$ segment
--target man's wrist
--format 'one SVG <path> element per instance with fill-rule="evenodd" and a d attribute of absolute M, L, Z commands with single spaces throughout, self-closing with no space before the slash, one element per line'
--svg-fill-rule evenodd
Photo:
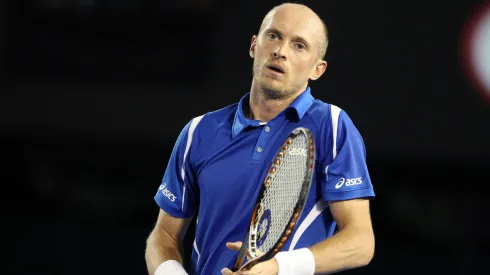
<path fill-rule="evenodd" d="M 280 252 L 274 256 L 278 266 L 278 275 L 313 275 L 315 271 L 315 260 L 313 255 L 311 251 L 307 248 L 301 248 L 301 249 L 290 251 L 284 252 Z"/>

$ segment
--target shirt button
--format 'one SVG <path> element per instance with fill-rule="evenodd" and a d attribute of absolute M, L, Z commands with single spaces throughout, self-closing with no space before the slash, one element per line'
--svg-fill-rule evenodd
<path fill-rule="evenodd" d="M 270 127 L 268 126 L 266 126 L 265 129 L 266 132 L 270 132 Z"/>
<path fill-rule="evenodd" d="M 260 153 L 261 151 L 262 153 L 262 147 L 257 147 L 256 151 Z"/>

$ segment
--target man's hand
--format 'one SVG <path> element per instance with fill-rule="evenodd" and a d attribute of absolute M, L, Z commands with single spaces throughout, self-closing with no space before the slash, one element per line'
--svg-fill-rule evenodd
<path fill-rule="evenodd" d="M 223 275 L 278 275 L 278 266 L 276 260 L 273 258 L 270 260 L 256 264 L 249 270 L 244 270 L 238 271 L 234 273 L 229 269 L 225 268 L 221 271 Z M 227 248 L 232 250 L 239 251 L 243 242 L 236 242 L 232 243 L 226 243 Z M 251 260 L 250 255 L 247 255 L 248 260 Z M 259 252 L 259 257 L 263 255 L 263 253 Z"/>
<path fill-rule="evenodd" d="M 255 265 L 249 270 L 244 270 L 238 271 L 234 273 L 230 270 L 227 268 L 225 268 L 221 271 L 223 275 L 277 275 L 278 273 L 278 268 L 276 260 L 273 258 L 269 260 Z"/>

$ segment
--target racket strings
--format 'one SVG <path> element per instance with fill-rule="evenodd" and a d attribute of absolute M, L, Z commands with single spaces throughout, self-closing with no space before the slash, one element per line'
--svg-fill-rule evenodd
<path fill-rule="evenodd" d="M 301 193 L 303 184 L 307 171 L 307 157 L 309 154 L 309 144 L 307 136 L 301 134 L 294 138 L 282 155 L 279 165 L 274 166 L 276 172 L 270 173 L 271 181 L 270 185 L 265 191 L 261 202 L 263 208 L 260 214 L 266 212 L 275 214 L 264 217 L 261 215 L 257 215 L 257 249 L 266 252 L 272 249 L 282 235 L 289 222 Z"/>

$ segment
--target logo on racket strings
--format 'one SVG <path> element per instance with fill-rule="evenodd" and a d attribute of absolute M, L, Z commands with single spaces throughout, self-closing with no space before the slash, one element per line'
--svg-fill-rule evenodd
<path fill-rule="evenodd" d="M 362 184 L 362 178 L 360 177 L 356 178 L 350 178 L 352 179 L 340 178 L 339 180 L 335 186 L 336 189 L 338 189 L 345 185 L 346 186 L 353 186 Z"/>
<path fill-rule="evenodd" d="M 267 239 L 267 238 L 271 224 L 271 213 L 270 209 L 266 209 L 261 216 L 258 223 L 257 234 L 256 238 L 257 240 L 257 248 L 261 248 L 264 244 L 264 243 Z"/>
<path fill-rule="evenodd" d="M 303 148 L 297 148 L 293 147 L 289 152 L 290 155 L 297 156 L 303 156 L 307 157 L 307 149 Z"/>
<path fill-rule="evenodd" d="M 176 198 L 176 196 L 166 188 L 166 183 L 162 183 L 164 184 L 160 185 L 159 190 L 161 190 L 163 195 L 168 198 L 171 202 L 175 202 Z"/>

